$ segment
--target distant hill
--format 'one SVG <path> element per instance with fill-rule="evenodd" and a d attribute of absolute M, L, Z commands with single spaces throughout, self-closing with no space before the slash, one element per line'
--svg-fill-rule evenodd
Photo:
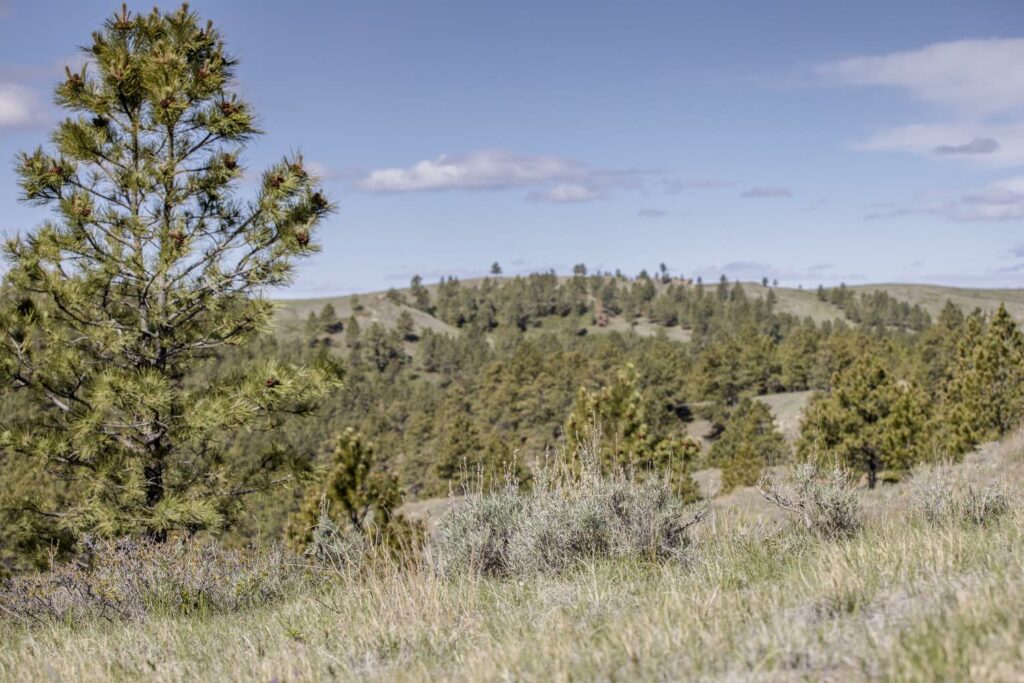
<path fill-rule="evenodd" d="M 988 312 L 994 311 L 1002 302 L 1017 322 L 1024 323 L 1024 289 L 973 289 L 924 284 L 874 284 L 850 286 L 852 290 L 862 293 L 882 291 L 899 300 L 919 305 L 935 317 L 948 299 L 968 312 L 976 307 Z M 361 322 L 378 321 L 386 327 L 393 327 L 402 308 L 409 311 L 418 330 L 430 329 L 436 332 L 458 334 L 459 330 L 441 320 L 409 306 L 394 304 L 382 291 L 357 295 L 361 310 L 355 313 Z M 835 305 L 818 300 L 815 289 L 771 287 L 777 298 L 777 311 L 803 317 L 809 317 L 818 322 L 845 318 L 844 312 Z M 332 304 L 343 322 L 353 315 L 352 296 L 330 297 L 280 301 L 279 319 L 281 333 L 298 330 L 310 312 L 318 313 L 326 303 Z M 585 326 L 587 333 L 604 333 L 631 329 L 642 336 L 652 336 L 663 330 L 671 340 L 689 341 L 689 331 L 677 327 L 665 328 L 641 317 L 632 324 L 619 317 L 611 317 L 605 327 Z M 744 289 L 751 297 L 764 297 L 770 289 L 758 283 L 743 282 Z M 462 286 L 478 286 L 482 279 L 461 280 Z M 437 284 L 426 285 L 433 296 Z M 409 289 L 398 289 L 399 293 L 408 296 Z M 715 283 L 708 283 L 706 287 L 713 288 Z"/>

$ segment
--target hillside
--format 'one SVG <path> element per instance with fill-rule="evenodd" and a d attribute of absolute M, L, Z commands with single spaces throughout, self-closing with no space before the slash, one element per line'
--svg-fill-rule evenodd
<path fill-rule="evenodd" d="M 919 305 L 935 317 L 947 300 L 968 311 L 978 308 L 991 314 L 1002 302 L 1017 322 L 1024 322 L 1024 289 L 974 289 L 925 284 L 879 284 L 850 286 L 857 293 L 881 291 L 901 301 Z M 393 327 L 400 311 L 404 309 L 410 312 L 417 328 L 457 335 L 458 329 L 432 316 L 405 305 L 396 305 L 388 299 L 383 291 L 357 295 L 363 310 L 357 314 L 361 320 L 378 321 L 386 327 Z M 776 310 L 781 313 L 810 318 L 819 323 L 830 320 L 845 319 L 844 311 L 831 303 L 819 301 L 814 290 L 782 287 L 770 287 L 777 299 Z M 307 299 L 280 299 L 278 317 L 282 332 L 295 331 L 311 312 L 318 313 L 325 304 L 332 304 L 342 321 L 352 315 L 351 295 Z M 689 341 L 690 331 L 675 327 L 666 328 L 641 317 L 632 324 L 620 317 L 612 316 L 607 326 L 583 325 L 588 333 L 632 330 L 642 336 L 652 336 L 663 330 L 669 338 L 678 341 Z M 759 283 L 745 282 L 741 284 L 750 296 L 762 299 L 770 290 Z M 479 286 L 483 279 L 462 280 L 464 286 Z M 437 284 L 425 285 L 432 295 L 436 294 Z M 409 289 L 396 290 L 407 297 Z M 560 276 L 561 282 L 570 279 Z"/>
<path fill-rule="evenodd" d="M 465 575 L 446 579 L 427 568 L 381 567 L 367 575 L 340 570 L 334 577 L 256 608 L 205 617 L 175 614 L 150 617 L 130 625 L 104 622 L 20 624 L 0 619 L 0 680 L 397 680 L 846 680 L 1019 680 L 1024 673 L 1021 641 L 1024 636 L 1024 517 L 1015 501 L 1009 509 L 990 507 L 978 524 L 967 517 L 923 518 L 917 496 L 934 482 L 955 481 L 1020 490 L 1024 452 L 1020 434 L 976 452 L 946 480 L 922 473 L 924 488 L 902 484 L 856 493 L 868 516 L 863 531 L 836 541 L 811 536 L 794 527 L 752 489 L 742 489 L 718 500 L 685 561 L 656 566 L 594 561 L 565 574 L 525 576 L 512 581 Z"/>

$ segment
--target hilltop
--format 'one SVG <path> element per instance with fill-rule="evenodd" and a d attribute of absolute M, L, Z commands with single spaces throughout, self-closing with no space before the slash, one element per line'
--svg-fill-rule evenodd
<path fill-rule="evenodd" d="M 357 312 L 352 309 L 353 295 L 333 296 L 303 299 L 283 299 L 278 301 L 280 331 L 286 334 L 297 329 L 310 313 L 317 313 L 327 304 L 332 305 L 341 319 L 346 319 L 355 313 L 358 318 L 378 322 L 388 328 L 393 328 L 401 311 L 408 310 L 418 329 L 457 335 L 460 329 L 411 306 L 393 303 L 384 291 L 355 294 L 363 310 Z M 902 302 L 920 306 L 932 316 L 937 316 L 947 300 L 967 311 L 978 308 L 987 313 L 994 312 L 1002 302 L 1017 322 L 1024 322 L 1024 288 L 984 289 L 952 287 L 939 285 L 882 283 L 850 286 L 850 290 L 859 293 L 883 292 Z M 818 323 L 846 319 L 844 311 L 836 305 L 818 300 L 815 290 L 784 287 L 766 287 L 756 282 L 741 282 L 750 297 L 764 298 L 770 290 L 775 294 L 777 312 L 811 319 Z M 606 327 L 590 324 L 582 326 L 590 333 L 631 330 L 642 336 L 654 336 L 661 328 L 672 340 L 689 341 L 688 329 L 662 327 L 643 316 L 630 323 L 618 316 L 611 316 Z M 462 286 L 479 287 L 485 278 L 461 280 Z M 437 290 L 437 284 L 426 284 L 426 289 L 434 296 Z M 395 289 L 400 295 L 408 296 L 409 288 Z M 512 278 L 498 276 L 494 280 L 505 281 Z M 558 277 L 563 283 L 569 277 Z"/>

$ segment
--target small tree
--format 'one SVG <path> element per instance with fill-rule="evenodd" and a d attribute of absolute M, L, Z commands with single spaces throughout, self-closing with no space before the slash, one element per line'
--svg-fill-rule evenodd
<path fill-rule="evenodd" d="M 20 155 L 17 166 L 23 201 L 54 208 L 55 219 L 5 244 L 7 293 L 0 308 L 0 392 L 21 391 L 47 409 L 41 422 L 2 426 L 0 448 L 37 463 L 38 477 L 64 492 L 60 507 L 43 509 L 32 499 L 6 502 L 23 513 L 27 538 L 41 525 L 111 534 L 143 531 L 160 540 L 174 529 L 215 529 L 229 522 L 241 496 L 287 480 L 285 454 L 274 448 L 243 461 L 226 462 L 223 456 L 234 432 L 280 413 L 307 413 L 336 382 L 330 372 L 268 362 L 194 388 L 185 382 L 189 370 L 224 346 L 244 344 L 271 327 L 274 308 L 264 293 L 291 281 L 295 262 L 316 251 L 313 230 L 333 208 L 297 154 L 274 165 L 259 178 L 256 196 L 247 202 L 233 197 L 243 173 L 240 158 L 245 145 L 258 134 L 252 109 L 231 88 L 236 62 L 226 51 L 218 31 L 184 7 L 174 12 L 133 15 L 125 9 L 104 24 L 85 51 L 88 63 L 57 86 L 56 101 L 70 113 L 55 129 L 52 147 Z"/>
<path fill-rule="evenodd" d="M 415 324 L 412 316 L 408 310 L 402 310 L 399 314 L 396 321 L 396 333 L 405 341 L 417 341 L 418 337 L 415 330 Z"/>
<path fill-rule="evenodd" d="M 402 499 L 396 478 L 382 471 L 377 462 L 375 447 L 353 429 L 349 427 L 339 436 L 327 470 L 309 487 L 300 509 L 290 521 L 285 533 L 289 544 L 301 550 L 312 540 L 314 527 L 318 521 L 322 500 L 327 500 L 333 518 L 352 531 L 380 541 L 395 522 L 395 512 Z"/>
<path fill-rule="evenodd" d="M 616 373 L 615 380 L 594 392 L 583 387 L 578 391 L 573 410 L 566 423 L 565 433 L 570 440 L 576 440 L 595 431 L 601 435 L 598 455 L 603 467 L 609 471 L 627 468 L 642 477 L 651 471 L 669 475 L 680 494 L 689 499 L 695 499 L 699 492 L 691 476 L 692 463 L 700 453 L 700 444 L 688 436 L 668 433 L 659 433 L 653 428 L 648 403 L 640 389 L 639 376 L 634 365 L 630 363 Z"/>
<path fill-rule="evenodd" d="M 320 327 L 323 332 L 329 334 L 334 334 L 342 331 L 343 326 L 332 304 L 328 302 L 324 304 L 319 316 Z"/>
<path fill-rule="evenodd" d="M 812 402 L 804 419 L 799 451 L 807 459 L 819 453 L 836 455 L 847 467 L 867 472 L 869 487 L 874 487 L 882 469 L 907 470 L 914 463 L 928 459 L 932 444 L 928 431 L 930 413 L 926 395 L 910 383 L 895 381 L 886 369 L 872 356 L 865 354 L 834 378 L 831 393 Z"/>
<path fill-rule="evenodd" d="M 713 445 L 710 452 L 711 461 L 723 469 L 722 490 L 726 492 L 738 486 L 752 486 L 758 482 L 766 466 L 781 464 L 789 454 L 789 449 L 783 437 L 776 429 L 771 413 L 763 403 L 747 398 L 742 400 L 730 413 L 721 436 Z"/>
<path fill-rule="evenodd" d="M 497 262 L 493 262 L 490 268 L 490 274 L 495 275 L 501 275 L 503 271 L 499 263 Z"/>
<path fill-rule="evenodd" d="M 953 373 L 947 392 L 946 413 L 961 448 L 1001 436 L 1017 425 L 1024 415 L 1024 337 L 1002 304 L 984 328 L 975 315 L 966 322 Z"/>
<path fill-rule="evenodd" d="M 411 281 L 410 288 L 413 301 L 413 306 L 419 310 L 429 313 L 433 312 L 429 290 L 422 284 L 422 279 L 419 275 L 415 275 Z"/>

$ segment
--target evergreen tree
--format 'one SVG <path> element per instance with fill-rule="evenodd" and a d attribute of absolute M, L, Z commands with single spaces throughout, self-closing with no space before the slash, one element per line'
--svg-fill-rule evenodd
<path fill-rule="evenodd" d="M 961 452 L 980 442 L 998 438 L 1017 425 L 1024 416 L 1024 337 L 1004 306 L 1000 307 L 984 327 L 976 314 L 968 318 L 957 354 L 957 359 L 946 395 L 946 435 L 954 452 Z"/>
<path fill-rule="evenodd" d="M 585 439 L 591 428 L 596 428 L 601 436 L 599 457 L 606 468 L 630 468 L 637 477 L 652 471 L 667 474 L 684 497 L 696 498 L 698 490 L 690 474 L 692 464 L 700 452 L 700 445 L 690 437 L 672 433 L 659 433 L 652 424 L 649 404 L 641 392 L 639 376 L 634 365 L 630 362 L 616 373 L 614 380 L 595 392 L 581 387 L 565 427 L 565 433 L 570 440 Z"/>
<path fill-rule="evenodd" d="M 789 449 L 782 436 L 776 429 L 771 413 L 763 403 L 748 398 L 742 400 L 730 413 L 721 436 L 713 444 L 710 453 L 711 462 L 722 469 L 722 491 L 727 492 L 738 486 L 750 486 L 757 483 L 765 467 L 782 463 L 788 457 Z"/>
<path fill-rule="evenodd" d="M 835 455 L 848 466 L 867 473 L 869 487 L 874 487 L 882 470 L 906 470 L 913 464 L 930 458 L 932 443 L 928 436 L 929 408 L 926 396 L 910 384 L 896 381 L 873 355 L 865 353 L 846 369 L 837 374 L 830 393 L 813 401 L 808 407 L 804 420 L 799 450 L 803 457 Z"/>
<path fill-rule="evenodd" d="M 490 273 L 492 275 L 502 275 L 502 269 L 498 261 L 491 264 Z"/>
<path fill-rule="evenodd" d="M 788 391 L 797 391 L 809 389 L 813 386 L 815 369 L 820 340 L 819 334 L 813 327 L 801 326 L 786 336 L 778 346 L 778 354 L 780 366 L 780 381 Z"/>
<path fill-rule="evenodd" d="M 396 477 L 385 472 L 377 461 L 375 448 L 356 430 L 348 428 L 338 436 L 329 467 L 308 489 L 300 509 L 291 519 L 286 530 L 286 538 L 291 546 L 301 550 L 311 541 L 314 526 L 318 520 L 322 500 L 327 500 L 332 518 L 343 520 L 342 525 L 358 533 L 380 541 L 397 520 L 395 514 L 402 498 Z"/>
<path fill-rule="evenodd" d="M 144 532 L 159 540 L 175 529 L 217 529 L 230 522 L 243 495 L 289 478 L 280 471 L 289 461 L 268 438 L 266 451 L 229 464 L 222 458 L 233 434 L 282 413 L 307 413 L 335 383 L 331 372 L 268 361 L 194 387 L 185 382 L 186 373 L 224 347 L 247 343 L 272 325 L 273 307 L 263 293 L 290 282 L 296 261 L 314 252 L 313 231 L 332 208 L 298 155 L 282 160 L 261 175 L 255 198 L 244 202 L 233 196 L 242 177 L 241 152 L 258 133 L 253 110 L 231 87 L 237 61 L 227 53 L 218 31 L 184 7 L 174 12 L 133 15 L 125 9 L 103 25 L 85 50 L 90 63 L 56 87 L 56 102 L 69 113 L 55 128 L 52 147 L 20 155 L 17 166 L 23 200 L 54 209 L 54 219 L 5 244 L 7 296 L 0 311 L 0 403 L 8 401 L 11 390 L 47 407 L 39 423 L 5 424 L 0 434 L 0 448 L 37 464 L 36 476 L 63 493 L 57 507 L 43 509 L 36 500 L 5 501 L 23 512 L 28 533 L 40 533 L 38 526 L 112 534 Z"/>
<path fill-rule="evenodd" d="M 328 302 L 324 304 L 319 315 L 319 321 L 321 330 L 325 333 L 330 334 L 334 334 L 342 331 L 343 326 L 332 304 Z"/>
<path fill-rule="evenodd" d="M 412 316 L 409 311 L 403 309 L 399 314 L 396 320 L 396 331 L 402 340 L 407 341 L 417 341 L 418 337 L 415 330 L 415 324 Z"/>
<path fill-rule="evenodd" d="M 431 303 L 429 290 L 422 284 L 422 279 L 419 275 L 415 275 L 411 280 L 410 287 L 414 307 L 421 311 L 429 313 L 433 313 L 433 309 Z"/>

